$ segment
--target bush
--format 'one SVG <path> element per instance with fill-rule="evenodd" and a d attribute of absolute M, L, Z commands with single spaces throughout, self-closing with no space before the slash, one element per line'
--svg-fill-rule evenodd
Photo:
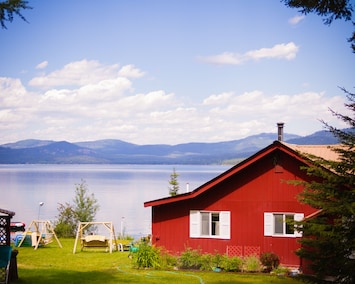
<path fill-rule="evenodd" d="M 267 272 L 269 272 L 278 267 L 280 263 L 279 257 L 274 253 L 270 252 L 265 252 L 260 256 L 260 260 Z"/>
<path fill-rule="evenodd" d="M 243 261 L 240 257 L 234 256 L 235 257 L 230 257 L 224 256 L 221 263 L 221 267 L 224 271 L 229 272 L 238 272 L 242 270 Z"/>
<path fill-rule="evenodd" d="M 258 257 L 254 255 L 243 258 L 245 259 L 244 260 L 243 265 L 245 271 L 250 272 L 258 272 L 262 270 L 262 268 L 261 263 Z"/>
<path fill-rule="evenodd" d="M 216 251 L 212 258 L 212 263 L 213 267 L 221 268 L 222 262 L 223 264 L 224 256 L 220 254 Z"/>
<path fill-rule="evenodd" d="M 133 254 L 133 263 L 136 268 L 174 269 L 177 267 L 183 269 L 189 269 L 207 271 L 218 271 L 222 270 L 228 272 L 237 272 L 241 271 L 250 272 L 258 272 L 262 271 L 263 267 L 267 267 L 269 272 L 272 271 L 276 274 L 280 274 L 285 271 L 277 270 L 279 263 L 279 257 L 273 253 L 263 253 L 260 257 L 254 255 L 242 258 L 236 256 L 232 257 L 228 257 L 227 255 L 220 255 L 217 251 L 213 254 L 205 253 L 203 255 L 199 249 L 186 248 L 179 257 L 172 256 L 166 251 L 155 248 L 155 247 L 143 242 L 139 246 L 137 252 Z"/>
<path fill-rule="evenodd" d="M 189 248 L 187 248 L 180 256 L 178 259 L 179 267 L 183 269 L 192 269 L 197 270 L 197 269 L 205 271 L 210 271 L 216 268 L 220 268 L 224 257 L 225 256 L 221 255 L 217 252 L 214 254 L 210 254 L 208 253 L 202 254 L 200 250 L 193 249 Z"/>
<path fill-rule="evenodd" d="M 193 249 L 189 248 L 187 248 L 181 255 L 179 258 L 179 266 L 184 269 L 200 269 L 201 265 L 201 254 L 200 250 Z"/>
<path fill-rule="evenodd" d="M 160 251 L 160 263 L 161 269 L 175 269 L 178 265 L 178 261 L 177 257 L 172 255 L 165 251 Z"/>
<path fill-rule="evenodd" d="M 74 206 L 68 203 L 64 203 L 66 204 L 59 204 L 57 210 L 58 208 L 59 214 L 58 218 L 54 223 L 55 231 L 58 237 L 63 237 L 67 238 L 76 236 L 77 222 L 77 221 L 74 217 Z"/>
<path fill-rule="evenodd" d="M 213 268 L 214 267 L 213 262 L 213 255 L 209 254 L 204 254 L 200 256 L 200 262 L 199 269 L 205 271 L 211 271 Z"/>
<path fill-rule="evenodd" d="M 61 222 L 60 223 L 56 223 L 55 228 L 55 230 L 57 237 L 62 238 L 74 238 L 75 236 L 76 235 L 72 233 L 75 231 L 76 227 L 76 225 L 68 224 Z"/>
<path fill-rule="evenodd" d="M 225 257 L 217 252 L 217 251 L 213 254 L 205 254 L 201 255 L 200 259 L 201 263 L 200 270 L 209 271 L 216 269 L 221 268 L 222 263 L 224 258 Z"/>
<path fill-rule="evenodd" d="M 288 276 L 290 274 L 290 270 L 288 268 L 279 266 L 280 267 L 274 268 L 271 272 L 271 274 L 279 276 Z"/>
<path fill-rule="evenodd" d="M 152 268 L 157 269 L 161 267 L 160 265 L 161 261 L 160 257 L 160 253 L 159 249 L 158 249 L 153 246 L 149 245 L 145 243 L 141 243 L 138 248 L 137 253 L 136 251 L 133 255 L 133 262 L 135 267 L 138 268 Z"/>
<path fill-rule="evenodd" d="M 219 254 L 217 250 L 214 254 L 201 254 L 201 251 L 189 248 L 187 248 L 180 256 L 178 259 L 179 268 L 186 269 L 197 269 L 205 271 L 218 270 L 223 270 L 229 272 L 235 272 L 242 271 L 243 264 L 243 260 L 239 257 L 227 257 L 229 256 Z M 258 258 L 252 256 L 252 259 L 248 259 L 247 264 L 247 271 L 260 271 L 261 269 L 260 263 Z"/>

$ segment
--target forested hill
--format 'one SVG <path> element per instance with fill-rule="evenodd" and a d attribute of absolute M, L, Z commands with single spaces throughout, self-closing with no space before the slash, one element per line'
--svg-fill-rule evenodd
<path fill-rule="evenodd" d="M 228 160 L 236 160 L 248 157 L 254 153 L 272 143 L 277 138 L 275 133 L 264 133 L 256 135 L 250 136 L 243 139 L 223 142 L 211 143 L 188 143 L 173 145 L 158 144 L 152 145 L 139 145 L 126 142 L 119 140 L 103 140 L 84 142 L 71 143 L 64 141 L 36 140 L 31 139 L 0 145 L 0 164 L 54 164 L 58 163 L 63 164 L 192 164 L 221 164 Z M 285 134 L 285 142 L 296 144 L 336 144 L 337 141 L 332 134 L 326 131 L 320 131 L 311 135 L 303 137 L 291 134 Z"/>

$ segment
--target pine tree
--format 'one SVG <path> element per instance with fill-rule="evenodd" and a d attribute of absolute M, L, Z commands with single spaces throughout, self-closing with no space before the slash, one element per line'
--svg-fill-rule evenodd
<path fill-rule="evenodd" d="M 5 22 L 12 22 L 14 18 L 14 15 L 18 15 L 21 19 L 27 22 L 26 18 L 22 15 L 21 10 L 28 9 L 32 9 L 32 7 L 28 6 L 28 1 L 22 0 L 9 0 L 5 1 L 1 1 L 0 4 L 0 24 L 3 29 L 7 29 Z"/>
<path fill-rule="evenodd" d="M 352 16 L 353 12 L 354 6 L 353 0 L 330 1 L 318 0 L 280 0 L 284 2 L 288 7 L 300 9 L 298 11 L 306 15 L 310 13 L 314 13 L 322 17 L 324 24 L 329 25 L 335 20 L 341 19 L 352 22 L 355 29 L 355 23 Z M 347 39 L 351 46 L 352 50 L 355 54 L 355 31 L 353 31 L 351 37 Z"/>
<path fill-rule="evenodd" d="M 346 94 L 349 102 L 344 105 L 352 112 L 351 116 L 340 114 L 330 109 L 331 113 L 351 127 L 344 130 L 333 127 L 322 121 L 325 127 L 339 139 L 340 144 L 333 149 L 340 158 L 336 161 L 331 161 L 315 157 L 308 156 L 312 161 L 313 165 L 305 168 L 308 174 L 314 178 L 314 182 L 304 183 L 305 188 L 299 197 L 300 201 L 313 207 L 319 209 L 318 214 L 297 224 L 303 227 L 303 237 L 300 241 L 302 248 L 296 253 L 301 257 L 310 263 L 310 267 L 316 274 L 315 282 L 319 282 L 326 276 L 331 276 L 335 277 L 337 283 L 355 283 L 355 94 L 352 94 L 343 89 Z"/>
<path fill-rule="evenodd" d="M 179 188 L 179 183 L 177 177 L 178 179 L 179 174 L 177 174 L 175 168 L 173 168 L 173 172 L 170 176 L 169 184 L 172 185 L 169 188 L 169 192 L 171 196 L 176 196 L 178 194 Z"/>

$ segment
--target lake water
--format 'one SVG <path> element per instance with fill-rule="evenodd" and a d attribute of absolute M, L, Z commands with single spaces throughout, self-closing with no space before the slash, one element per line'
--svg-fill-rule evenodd
<path fill-rule="evenodd" d="M 30 225 L 32 220 L 37 219 L 54 221 L 58 213 L 57 208 L 59 203 L 63 204 L 67 202 L 73 204 L 75 187 L 84 180 L 88 186 L 89 193 L 93 193 L 98 201 L 100 208 L 96 216 L 96 221 L 104 221 L 113 222 L 116 234 L 123 232 L 136 237 L 150 233 L 151 227 L 151 208 L 144 208 L 144 202 L 169 196 L 169 185 L 170 175 L 174 168 L 179 175 L 178 179 L 180 187 L 179 193 L 185 193 L 187 182 L 191 191 L 230 168 L 226 166 L 166 165 L 0 165 L 0 208 L 16 212 L 12 221 L 20 221 Z M 44 206 L 39 206 L 40 202 L 44 202 Z"/>

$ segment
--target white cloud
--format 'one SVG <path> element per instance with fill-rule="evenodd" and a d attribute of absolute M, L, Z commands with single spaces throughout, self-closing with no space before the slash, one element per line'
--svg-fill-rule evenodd
<path fill-rule="evenodd" d="M 203 57 L 197 58 L 202 61 L 208 63 L 225 65 L 224 64 L 234 65 L 238 65 L 251 60 L 255 60 L 266 59 L 271 58 L 284 59 L 290 60 L 295 58 L 299 48 L 294 42 L 290 42 L 286 44 L 284 43 L 275 45 L 271 48 L 263 48 L 256 50 L 252 50 L 247 52 L 243 54 L 234 53 L 230 52 L 225 52 L 221 54 Z"/>
<path fill-rule="evenodd" d="M 318 119 L 323 119 L 331 124 L 344 126 L 329 113 L 328 106 L 344 114 L 344 98 L 340 96 L 329 97 L 323 92 L 306 92 L 295 94 L 267 94 L 260 90 L 238 93 L 234 91 L 211 94 L 195 103 L 176 97 L 174 93 L 169 93 L 163 90 L 153 90 L 145 92 L 134 93 L 133 83 L 129 78 L 139 78 L 140 71 L 131 65 L 125 68 L 126 77 L 117 76 L 119 69 L 114 65 L 105 66 L 97 62 L 75 62 L 45 77 L 52 82 L 63 81 L 63 70 L 73 70 L 75 66 L 92 71 L 93 80 L 88 82 L 80 77 L 77 72 L 71 71 L 70 81 L 75 77 L 82 81 L 79 86 L 55 86 L 43 91 L 29 92 L 19 79 L 7 78 L 0 78 L 0 129 L 1 133 L 0 144 L 29 138 L 74 141 L 83 141 L 103 139 L 119 139 L 138 144 L 147 144 L 158 143 L 175 144 L 194 141 L 211 142 L 233 140 L 263 132 L 276 132 L 276 122 L 285 121 L 285 133 L 308 134 L 323 128 Z M 107 76 L 95 75 L 99 69 Z"/>
<path fill-rule="evenodd" d="M 217 64 L 226 65 L 224 64 L 234 65 L 238 65 L 244 62 L 245 60 L 246 59 L 242 56 L 238 54 L 230 52 L 224 52 L 224 53 L 216 55 L 209 56 L 203 57 L 202 56 L 198 57 L 199 60 L 208 63 Z"/>
<path fill-rule="evenodd" d="M 47 67 L 48 65 L 48 61 L 44 61 L 40 63 L 36 66 L 36 69 L 43 69 Z"/>
<path fill-rule="evenodd" d="M 149 109 L 151 110 L 160 109 L 161 107 L 165 107 L 165 108 L 170 104 L 174 104 L 173 100 L 175 95 L 171 94 L 167 94 L 163 91 L 161 90 L 159 91 L 155 91 L 144 94 L 137 94 L 133 96 L 128 96 L 124 98 L 120 101 L 121 104 L 125 106 L 125 108 L 129 108 L 131 111 L 138 110 L 136 111 Z"/>
<path fill-rule="evenodd" d="M 66 65 L 61 70 L 56 70 L 48 74 L 33 78 L 28 84 L 31 86 L 47 89 L 54 87 L 73 86 L 83 86 L 89 84 L 95 84 L 104 80 L 116 79 L 118 77 L 122 77 L 131 78 L 129 77 L 138 78 L 144 76 L 145 73 L 131 65 L 123 66 L 120 70 L 118 64 L 108 65 L 104 65 L 95 60 L 88 60 L 84 59 L 84 60 L 72 62 Z"/>
<path fill-rule="evenodd" d="M 86 84 L 95 83 L 99 81 L 107 78 L 111 78 L 117 75 L 118 70 L 118 65 L 105 66 L 96 61 L 81 60 L 67 64 L 62 69 L 58 70 L 52 72 L 47 75 L 36 77 L 29 81 L 29 85 L 37 87 L 46 88 L 61 86 L 81 86 Z"/>
<path fill-rule="evenodd" d="M 266 58 L 274 58 L 285 59 L 290 60 L 295 58 L 298 51 L 299 47 L 297 46 L 292 42 L 285 44 L 278 44 L 271 48 L 263 48 L 258 50 L 252 51 L 247 52 L 246 55 L 247 58 L 255 59 L 256 60 Z"/>
<path fill-rule="evenodd" d="M 269 95 L 257 90 L 256 91 L 248 92 L 241 94 L 234 94 L 222 102 L 224 103 L 211 104 L 211 108 L 208 109 L 208 115 L 213 118 L 210 122 L 211 129 L 219 129 L 219 135 L 222 140 L 231 140 L 253 134 L 265 132 L 275 132 L 276 126 L 276 122 L 283 121 L 286 123 L 286 129 L 287 133 L 306 134 L 312 133 L 312 131 L 320 130 L 322 126 L 318 119 L 323 119 L 330 122 L 334 125 L 339 125 L 339 122 L 328 112 L 328 107 L 331 106 L 340 111 L 344 111 L 343 98 L 340 96 L 329 98 L 323 93 L 311 92 L 307 92 L 293 95 L 287 94 L 282 94 Z M 219 97 L 215 95 L 210 96 L 205 101 Z M 221 94 L 221 97 L 226 97 Z"/>
<path fill-rule="evenodd" d="M 223 92 L 225 93 L 217 94 L 218 95 L 214 94 L 212 95 L 203 100 L 203 104 L 206 105 L 218 105 L 223 104 L 228 101 L 231 97 L 232 95 L 233 97 L 233 92 Z"/>
<path fill-rule="evenodd" d="M 126 65 L 122 67 L 119 71 L 118 75 L 123 77 L 132 78 L 139 78 L 144 76 L 145 74 L 146 73 L 142 71 L 137 68 L 134 67 L 136 66 L 129 64 L 131 65 Z"/>
<path fill-rule="evenodd" d="M 289 19 L 288 23 L 292 25 L 296 25 L 298 24 L 303 20 L 305 19 L 305 16 L 303 15 L 297 15 Z"/>
<path fill-rule="evenodd" d="M 84 85 L 77 90 L 78 98 L 87 101 L 99 101 L 115 99 L 121 96 L 125 92 L 131 90 L 132 86 L 131 81 L 126 78 L 120 77 L 115 77 L 117 78 L 103 80 L 96 83 Z"/>
<path fill-rule="evenodd" d="M 25 88 L 19 79 L 16 79 L 4 77 L 0 77 L 0 104 L 1 108 L 8 107 L 14 107 L 23 105 L 27 98 L 27 92 Z"/>

